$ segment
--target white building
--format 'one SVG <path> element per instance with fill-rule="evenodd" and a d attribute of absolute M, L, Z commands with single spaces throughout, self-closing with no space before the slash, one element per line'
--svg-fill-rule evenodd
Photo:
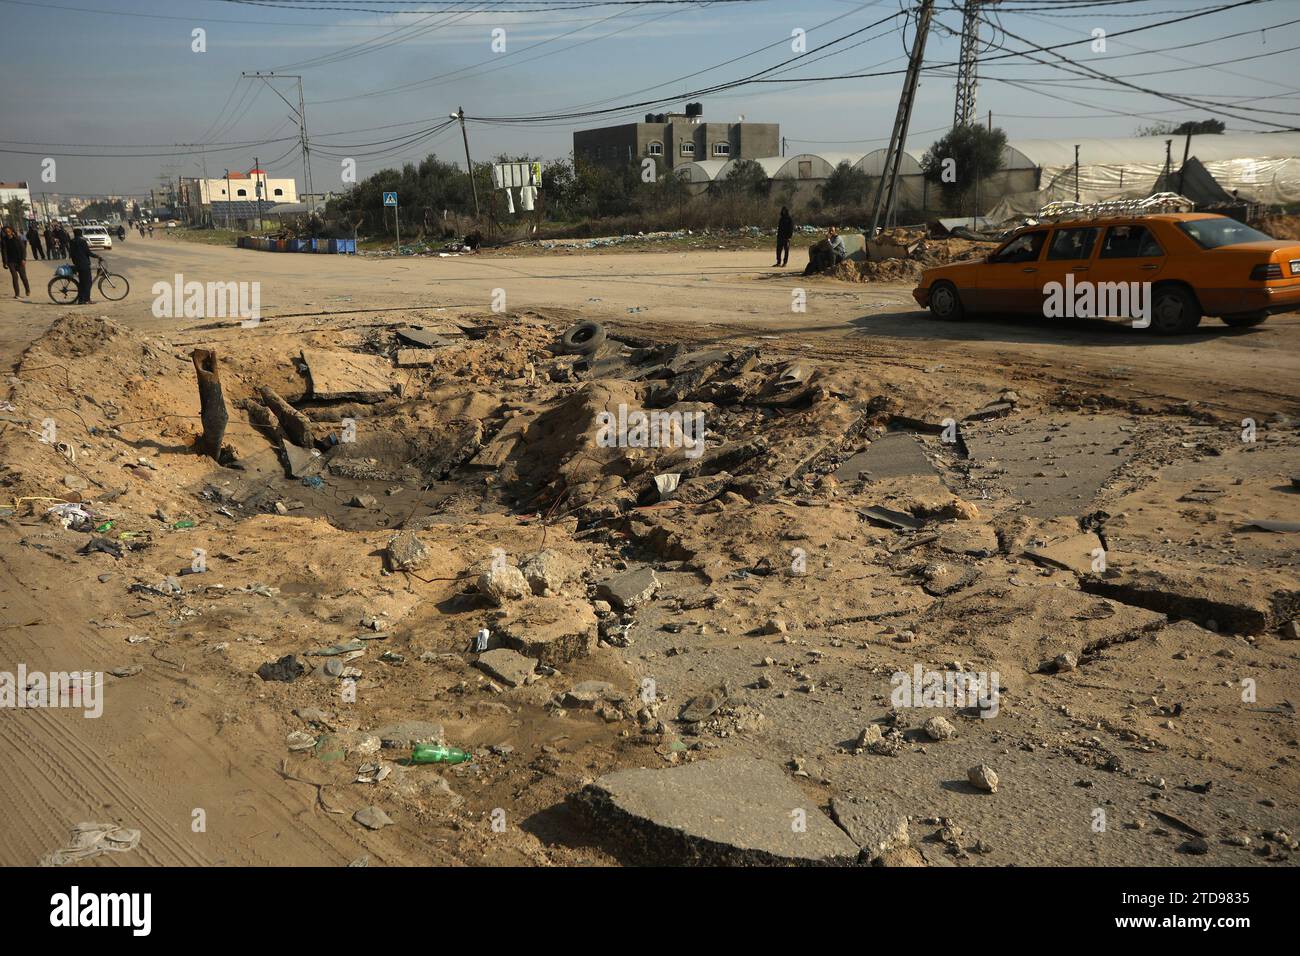
<path fill-rule="evenodd" d="M 296 181 L 292 178 L 271 178 L 265 171 L 255 167 L 246 172 L 232 170 L 228 175 L 220 178 L 195 178 L 182 180 L 182 204 L 196 213 L 206 210 L 210 213 L 213 203 L 256 203 L 260 200 L 268 209 L 275 204 L 299 202 Z"/>
<path fill-rule="evenodd" d="M 0 182 L 0 214 L 7 215 L 8 205 L 15 198 L 21 199 L 24 204 L 24 215 L 29 217 L 34 213 L 28 183 L 24 181 Z"/>

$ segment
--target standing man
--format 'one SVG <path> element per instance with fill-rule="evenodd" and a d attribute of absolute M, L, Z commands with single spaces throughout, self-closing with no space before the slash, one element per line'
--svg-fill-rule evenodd
<path fill-rule="evenodd" d="M 13 227 L 6 225 L 0 233 L 0 260 L 11 275 L 15 299 L 19 298 L 19 282 L 20 276 L 27 297 L 30 297 L 30 287 L 25 268 L 26 249 L 23 239 Z"/>
<path fill-rule="evenodd" d="M 776 261 L 775 266 L 780 267 L 788 264 L 789 250 L 794 228 L 793 220 L 787 207 L 782 207 L 780 214 L 777 231 Z"/>
<path fill-rule="evenodd" d="M 91 265 L 90 261 L 92 257 L 97 260 L 101 260 L 100 256 L 92 252 L 79 227 L 73 233 L 74 237 L 71 242 L 69 251 L 72 263 L 77 272 L 78 290 L 78 297 L 75 304 L 89 304 L 92 279 Z"/>
<path fill-rule="evenodd" d="M 43 236 L 47 259 L 51 259 L 55 258 L 55 248 L 53 238 L 53 234 L 49 223 L 47 222 L 44 228 Z"/>
<path fill-rule="evenodd" d="M 27 239 L 31 247 L 33 259 L 38 260 L 46 258 L 42 249 L 40 233 L 34 220 L 27 231 Z"/>

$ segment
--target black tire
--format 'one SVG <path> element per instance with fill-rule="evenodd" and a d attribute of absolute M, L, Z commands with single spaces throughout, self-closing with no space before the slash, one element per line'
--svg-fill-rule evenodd
<path fill-rule="evenodd" d="M 98 279 L 97 287 L 101 296 L 105 299 L 111 301 L 120 301 L 128 295 L 130 289 L 128 280 L 119 274 L 106 273 Z"/>
<path fill-rule="evenodd" d="M 55 276 L 50 281 L 47 288 L 50 298 L 56 303 L 65 305 L 74 303 L 78 296 L 78 285 L 76 279 L 60 276 Z"/>
<path fill-rule="evenodd" d="M 934 318 L 946 321 L 959 321 L 965 317 L 965 310 L 956 287 L 951 282 L 941 281 L 931 285 L 928 302 L 928 306 Z"/>
<path fill-rule="evenodd" d="M 1221 320 L 1227 325 L 1234 328 L 1243 328 L 1255 326 L 1264 322 L 1268 317 L 1268 312 L 1259 311 L 1261 312 L 1244 313 L 1221 316 Z"/>
<path fill-rule="evenodd" d="M 1196 329 L 1202 318 L 1200 306 L 1192 294 L 1185 288 L 1174 284 L 1155 288 L 1151 301 L 1151 328 L 1159 335 L 1176 335 L 1189 333 Z"/>
<path fill-rule="evenodd" d="M 601 324 L 593 321 L 582 321 L 569 328 L 561 338 L 560 349 L 564 354 L 594 355 L 606 341 L 606 332 Z"/>

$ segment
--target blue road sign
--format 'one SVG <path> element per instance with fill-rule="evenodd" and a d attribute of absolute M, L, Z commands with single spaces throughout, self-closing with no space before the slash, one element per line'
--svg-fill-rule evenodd
<path fill-rule="evenodd" d="M 388 206 L 397 206 L 398 204 L 397 191 L 385 191 L 383 194 L 383 205 Z"/>

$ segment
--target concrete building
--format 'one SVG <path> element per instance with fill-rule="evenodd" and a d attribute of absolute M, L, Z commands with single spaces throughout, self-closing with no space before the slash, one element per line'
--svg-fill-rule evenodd
<path fill-rule="evenodd" d="M 253 168 L 246 172 L 232 170 L 227 177 L 202 179 L 198 178 L 182 179 L 180 186 L 180 205 L 189 210 L 193 221 L 203 221 L 212 211 L 213 203 L 256 203 L 260 200 L 266 210 L 279 203 L 297 203 L 299 199 L 295 180 L 291 178 L 272 178 L 264 170 Z"/>
<path fill-rule="evenodd" d="M 709 122 L 704 119 L 702 103 L 689 103 L 682 113 L 647 114 L 642 122 L 577 131 L 573 134 L 573 151 L 575 160 L 621 169 L 646 157 L 656 157 L 669 169 L 695 162 L 753 159 L 778 153 L 780 148 L 780 124 L 744 122 Z"/>
<path fill-rule="evenodd" d="M 0 215 L 8 215 L 8 204 L 14 199 L 21 199 L 24 204 L 24 214 L 29 217 L 33 214 L 31 197 L 27 182 L 23 181 L 0 182 Z"/>

